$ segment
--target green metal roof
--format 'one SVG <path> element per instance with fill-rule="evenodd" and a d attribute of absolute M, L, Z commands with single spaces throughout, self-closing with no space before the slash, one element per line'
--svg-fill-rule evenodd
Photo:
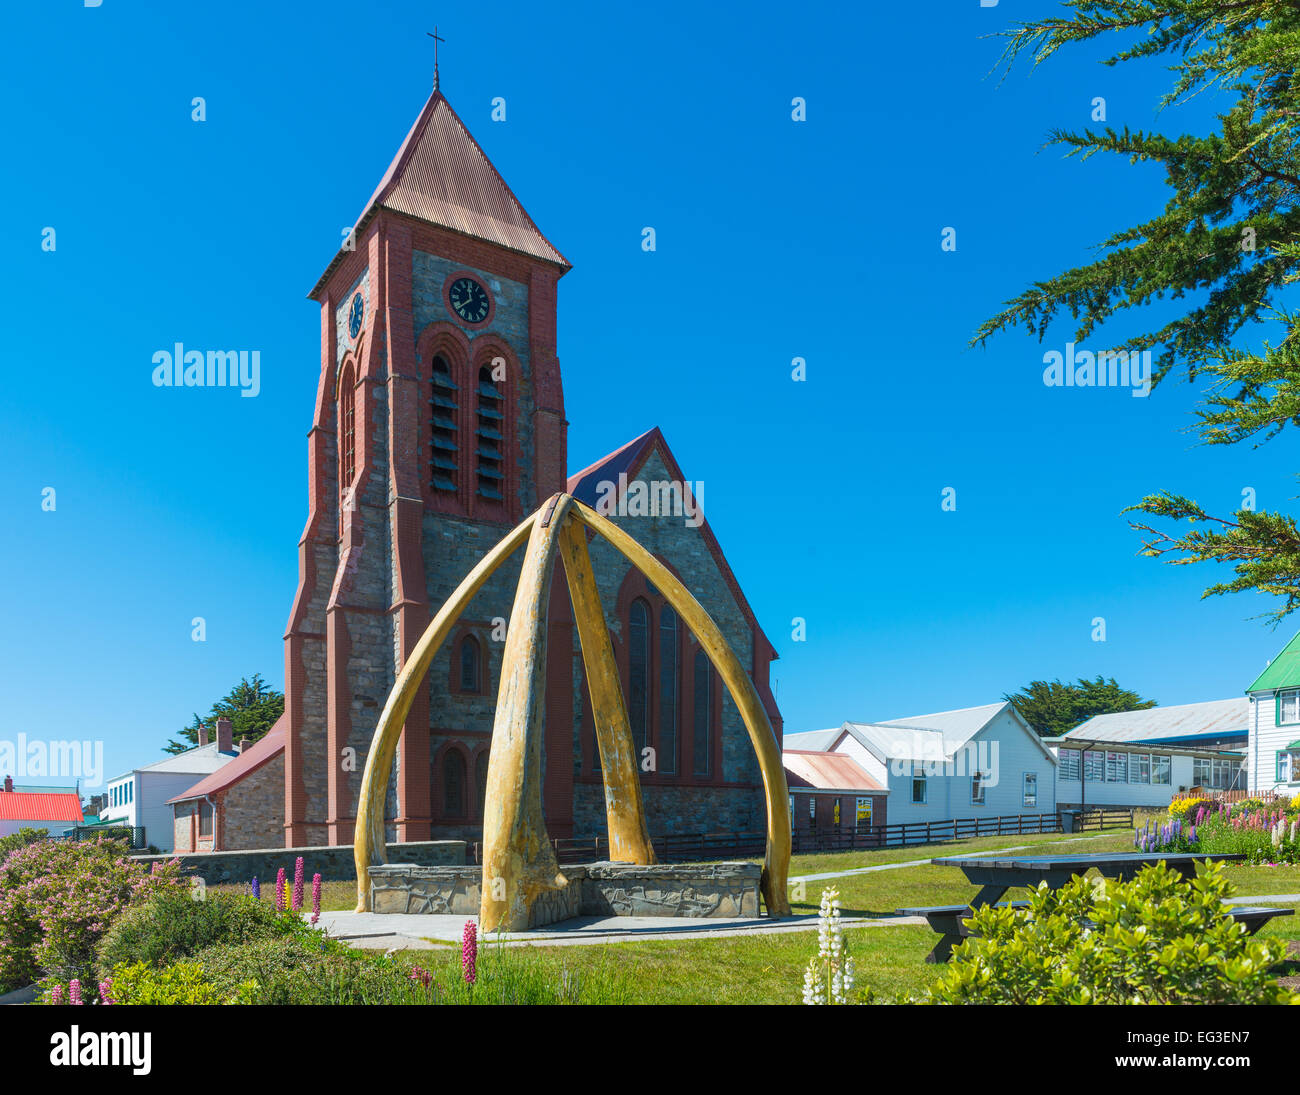
<path fill-rule="evenodd" d="M 1298 633 L 1274 659 L 1246 691 L 1250 692 L 1300 686 L 1300 633 Z"/>

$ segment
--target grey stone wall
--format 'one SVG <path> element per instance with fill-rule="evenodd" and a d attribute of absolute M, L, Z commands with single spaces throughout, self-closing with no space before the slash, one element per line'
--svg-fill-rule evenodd
<path fill-rule="evenodd" d="M 235 783 L 222 795 L 219 825 L 222 849 L 228 851 L 265 849 L 284 839 L 283 809 L 284 801 L 284 757 L 281 753 Z"/>
<path fill-rule="evenodd" d="M 634 916 L 712 918 L 759 917 L 759 865 L 735 862 L 697 865 L 640 865 L 613 863 L 563 866 L 561 870 L 569 885 L 543 894 L 533 906 L 530 927 L 537 927 L 578 916 Z M 371 869 L 372 910 L 376 913 L 445 914 L 475 916 L 480 912 L 482 868 L 474 865 L 445 867 L 389 865 Z"/>
<path fill-rule="evenodd" d="M 302 855 L 307 879 L 319 871 L 325 881 L 346 881 L 356 879 L 353 847 L 349 845 L 296 848 L 267 848 L 238 851 L 131 857 L 142 863 L 180 861 L 183 873 L 203 878 L 208 884 L 247 883 L 256 876 L 262 884 L 273 883 L 279 868 L 284 867 L 287 877 L 292 878 L 297 857 Z M 455 865 L 465 863 L 465 844 L 461 841 L 430 841 L 388 845 L 388 855 L 392 862 L 417 865 Z"/>

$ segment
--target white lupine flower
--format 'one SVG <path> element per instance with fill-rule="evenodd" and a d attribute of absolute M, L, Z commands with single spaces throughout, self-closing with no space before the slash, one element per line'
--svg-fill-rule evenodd
<path fill-rule="evenodd" d="M 837 889 L 824 890 L 819 908 L 818 945 L 817 956 L 810 961 L 804 975 L 803 1000 L 805 1004 L 847 1003 L 855 983 L 854 961 L 848 957 L 841 924 L 841 905 Z"/>

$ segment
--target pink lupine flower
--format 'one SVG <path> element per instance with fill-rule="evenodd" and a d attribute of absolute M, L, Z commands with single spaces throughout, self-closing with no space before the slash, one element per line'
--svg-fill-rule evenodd
<path fill-rule="evenodd" d="M 69 984 L 69 1002 L 73 1005 L 83 1005 L 80 980 L 73 978 Z"/>
<path fill-rule="evenodd" d="M 297 857 L 295 863 L 294 878 L 292 896 L 292 908 L 294 912 L 298 912 L 302 909 L 304 896 L 304 862 L 303 857 Z"/>
<path fill-rule="evenodd" d="M 477 939 L 476 925 L 473 920 L 467 920 L 464 926 L 462 944 L 462 965 L 464 980 L 472 986 L 476 981 Z"/>
<path fill-rule="evenodd" d="M 60 1005 L 64 1002 L 63 998 L 64 992 L 62 984 L 54 984 L 51 989 L 49 1002 L 54 1005 Z"/>
<path fill-rule="evenodd" d="M 102 1004 L 111 1005 L 115 1003 L 111 996 L 112 988 L 112 980 L 111 977 L 99 982 L 100 998 Z"/>
<path fill-rule="evenodd" d="M 312 888 L 312 914 L 310 922 L 313 926 L 318 922 L 321 911 L 322 885 L 322 877 L 320 873 L 315 873 L 313 877 Z"/>
<path fill-rule="evenodd" d="M 427 988 L 431 985 L 432 977 L 431 972 L 418 965 L 414 965 L 408 975 L 410 981 L 420 983 L 423 987 Z"/>
<path fill-rule="evenodd" d="M 276 895 L 276 907 L 277 911 L 285 911 L 286 872 L 282 867 L 277 870 Z"/>

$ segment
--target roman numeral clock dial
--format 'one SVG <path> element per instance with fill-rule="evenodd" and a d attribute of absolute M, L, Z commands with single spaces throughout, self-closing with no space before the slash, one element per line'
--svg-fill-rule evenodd
<path fill-rule="evenodd" d="M 466 323 L 477 324 L 486 320 L 490 311 L 490 300 L 487 290 L 474 279 L 467 277 L 458 277 L 451 285 L 448 291 L 448 300 L 455 314 Z"/>

